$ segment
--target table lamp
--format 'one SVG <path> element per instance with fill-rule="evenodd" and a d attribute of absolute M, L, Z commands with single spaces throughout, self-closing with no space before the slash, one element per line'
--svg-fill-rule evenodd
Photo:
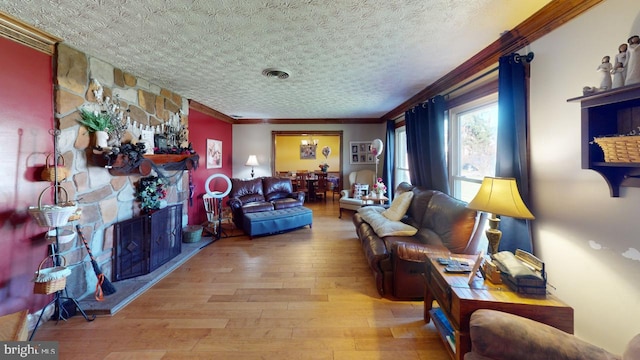
<path fill-rule="evenodd" d="M 533 215 L 525 205 L 518 191 L 516 180 L 512 178 L 485 177 L 478 192 L 474 198 L 467 206 L 468 208 L 491 213 L 489 220 L 489 228 L 485 231 L 489 242 L 489 254 L 493 254 L 497 253 L 502 234 L 499 228 L 499 220 L 496 215 L 505 216 L 522 219 L 534 219 Z"/>
<path fill-rule="evenodd" d="M 249 155 L 247 162 L 246 161 L 245 166 L 251 166 L 251 178 L 255 177 L 254 176 L 254 167 L 259 165 L 256 155 Z"/>

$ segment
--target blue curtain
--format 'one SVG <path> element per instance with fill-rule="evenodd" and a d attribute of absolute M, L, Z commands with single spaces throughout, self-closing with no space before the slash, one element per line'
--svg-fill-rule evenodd
<path fill-rule="evenodd" d="M 388 187 L 387 196 L 390 202 L 393 200 L 393 193 L 395 181 L 395 175 L 394 171 L 395 165 L 395 120 L 387 120 L 386 125 L 386 131 L 384 159 L 382 170 L 382 177 L 384 182 Z"/>
<path fill-rule="evenodd" d="M 413 185 L 441 191 L 450 194 L 444 144 L 444 126 L 446 102 L 443 96 L 439 95 L 426 102 L 416 106 L 405 113 L 407 140 L 407 151 L 411 181 Z"/>
<path fill-rule="evenodd" d="M 499 58 L 499 74 L 498 103 L 499 109 L 498 122 L 496 176 L 503 177 L 511 177 L 515 178 L 524 203 L 531 209 L 529 191 L 529 169 L 527 147 L 528 132 L 527 107 L 527 73 L 523 59 L 517 53 Z M 498 250 L 515 252 L 518 248 L 532 253 L 532 243 L 530 221 L 505 217 L 501 217 L 500 228 L 504 233 Z"/>

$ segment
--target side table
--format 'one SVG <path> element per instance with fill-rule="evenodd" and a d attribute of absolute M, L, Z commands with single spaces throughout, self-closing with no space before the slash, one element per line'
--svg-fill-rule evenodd
<path fill-rule="evenodd" d="M 489 309 L 501 311 L 525 317 L 557 328 L 568 333 L 572 334 L 574 325 L 573 309 L 552 295 L 540 296 L 531 296 L 519 294 L 512 291 L 505 285 L 496 285 L 477 276 L 470 286 L 468 282 L 469 275 L 449 273 L 444 270 L 445 266 L 438 263 L 437 256 L 429 256 L 425 264 L 425 274 L 424 319 L 427 324 L 439 309 L 432 309 L 433 300 L 437 301 L 441 312 L 445 316 L 434 316 L 434 323 L 449 354 L 452 359 L 463 359 L 464 355 L 471 350 L 471 342 L 469 332 L 469 325 L 471 314 L 478 309 Z M 466 259 L 471 263 L 475 262 L 476 255 L 462 255 L 456 254 L 451 257 Z"/>
<path fill-rule="evenodd" d="M 388 198 L 383 195 L 371 196 L 370 194 L 368 195 L 362 196 L 362 198 L 361 199 L 366 202 L 373 201 L 371 202 L 379 201 L 379 204 L 382 205 L 387 201 L 389 200 Z"/>

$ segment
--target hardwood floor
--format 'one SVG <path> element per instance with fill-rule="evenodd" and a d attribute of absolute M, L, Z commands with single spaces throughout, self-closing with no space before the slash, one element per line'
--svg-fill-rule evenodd
<path fill-rule="evenodd" d="M 39 328 L 33 341 L 59 341 L 60 359 L 279 359 L 404 359 L 438 360 L 449 359 L 432 324 L 425 325 L 422 318 L 423 302 L 390 301 L 380 297 L 375 289 L 374 280 L 366 262 L 348 212 L 338 220 L 338 201 L 305 204 L 314 211 L 313 229 L 305 228 L 282 234 L 249 239 L 245 236 L 222 239 L 202 249 L 199 253 L 113 316 L 100 318 L 88 323 L 80 315 L 63 322 L 49 321 Z"/>

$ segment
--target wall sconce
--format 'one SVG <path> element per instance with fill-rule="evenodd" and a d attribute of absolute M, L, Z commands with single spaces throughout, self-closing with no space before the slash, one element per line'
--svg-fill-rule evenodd
<path fill-rule="evenodd" d="M 247 162 L 246 161 L 245 166 L 251 166 L 251 178 L 255 177 L 254 176 L 254 167 L 259 165 L 256 155 L 249 155 Z"/>

